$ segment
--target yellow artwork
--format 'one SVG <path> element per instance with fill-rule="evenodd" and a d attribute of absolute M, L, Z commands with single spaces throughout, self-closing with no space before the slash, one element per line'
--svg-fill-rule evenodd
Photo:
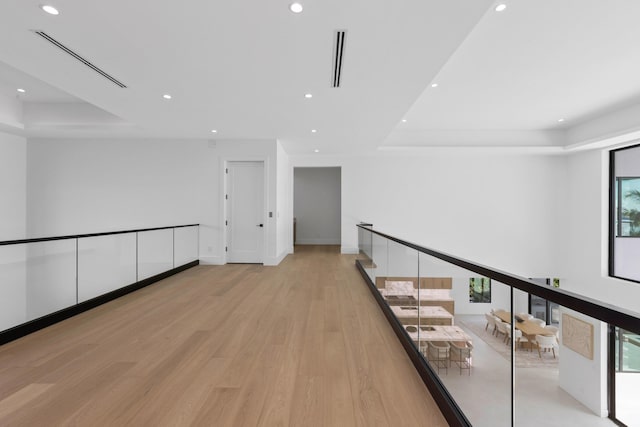
<path fill-rule="evenodd" d="M 584 321 L 563 312 L 562 319 L 562 339 L 564 346 L 593 361 L 594 337 L 594 329 L 593 324 Z"/>

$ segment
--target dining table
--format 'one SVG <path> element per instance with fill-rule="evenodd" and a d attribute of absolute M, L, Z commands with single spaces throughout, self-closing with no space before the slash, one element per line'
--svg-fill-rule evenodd
<path fill-rule="evenodd" d="M 524 337 L 532 344 L 535 340 L 535 335 L 543 335 L 550 336 L 555 334 L 547 330 L 534 321 L 528 320 L 518 321 L 516 320 L 515 324 L 515 328 L 521 331 Z M 509 324 L 511 323 L 511 313 L 507 311 L 501 310 L 497 310 L 492 313 L 502 321 Z"/>

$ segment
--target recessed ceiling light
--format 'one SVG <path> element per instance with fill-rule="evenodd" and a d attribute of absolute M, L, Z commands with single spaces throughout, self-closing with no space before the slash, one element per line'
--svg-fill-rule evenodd
<path fill-rule="evenodd" d="M 311 93 L 307 93 L 303 96 L 308 99 L 309 99 L 313 97 L 313 95 Z"/>
<path fill-rule="evenodd" d="M 316 133 L 318 131 L 316 129 L 312 129 L 311 131 L 312 133 Z"/>
<path fill-rule="evenodd" d="M 169 100 L 167 99 L 172 99 L 172 96 L 169 94 L 165 94 L 164 93 L 163 98 Z"/>
<path fill-rule="evenodd" d="M 301 13 L 303 9 L 303 6 L 299 3 L 295 2 L 291 4 L 290 3 L 289 9 L 294 13 Z"/>
<path fill-rule="evenodd" d="M 566 120 L 564 118 L 560 118 L 559 120 L 558 118 L 558 122 L 563 122 Z"/>
<path fill-rule="evenodd" d="M 321 151 L 319 149 L 315 149 L 314 151 L 315 153 L 319 153 Z"/>
<path fill-rule="evenodd" d="M 54 7 L 50 5 L 40 5 L 40 8 L 47 13 L 53 15 L 58 15 L 59 13 L 59 11 Z"/>
<path fill-rule="evenodd" d="M 408 121 L 405 119 L 400 120 L 404 123 L 405 123 Z"/>
<path fill-rule="evenodd" d="M 496 6 L 495 11 L 500 12 L 505 10 L 507 6 L 505 5 L 507 4 L 500 4 Z"/>
<path fill-rule="evenodd" d="M 21 93 L 25 93 L 26 91 L 26 90 L 22 88 L 18 88 L 17 91 Z"/>
<path fill-rule="evenodd" d="M 431 87 L 434 88 L 438 87 L 438 83 L 435 83 L 431 84 Z"/>
<path fill-rule="evenodd" d="M 211 132 L 212 133 L 217 133 L 217 130 L 216 129 L 212 129 Z"/>

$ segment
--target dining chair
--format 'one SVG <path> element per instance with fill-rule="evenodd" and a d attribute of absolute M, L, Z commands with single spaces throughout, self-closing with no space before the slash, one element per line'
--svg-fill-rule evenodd
<path fill-rule="evenodd" d="M 544 326 L 544 329 L 549 332 L 549 335 L 553 334 L 555 337 L 557 342 L 559 343 L 559 328 L 551 325 L 546 325 L 548 326 Z"/>
<path fill-rule="evenodd" d="M 472 351 L 473 347 L 471 342 L 449 342 L 450 348 L 450 361 L 456 363 L 459 367 L 461 375 L 463 369 L 467 369 L 470 375 L 471 371 L 472 361 Z"/>
<path fill-rule="evenodd" d="M 493 334 L 495 331 L 496 325 L 495 318 L 492 314 L 488 313 L 485 313 L 485 317 L 487 322 L 485 328 L 485 332 L 491 325 L 491 333 Z"/>
<path fill-rule="evenodd" d="M 555 357 L 555 349 L 554 349 L 556 342 L 556 336 L 550 336 L 536 335 L 535 338 L 536 344 L 538 349 L 539 357 L 542 358 L 540 350 L 543 349 L 546 353 L 550 349 L 553 354 L 554 359 Z"/>
<path fill-rule="evenodd" d="M 496 336 L 500 337 L 500 334 L 504 334 L 504 338 L 506 341 L 507 335 L 507 329 L 511 327 L 506 323 L 502 322 L 500 319 L 496 318 Z"/>
<path fill-rule="evenodd" d="M 516 343 L 515 348 L 517 351 L 518 345 L 528 342 L 527 338 L 523 336 L 522 331 L 516 328 L 515 333 L 515 337 Z M 507 329 L 507 338 L 505 341 L 507 345 L 511 343 L 511 329 L 509 326 Z"/>
<path fill-rule="evenodd" d="M 428 341 L 428 359 L 436 368 L 439 375 L 441 369 L 445 369 L 445 373 L 448 373 L 448 369 L 450 362 L 450 344 L 447 342 L 442 342 Z"/>

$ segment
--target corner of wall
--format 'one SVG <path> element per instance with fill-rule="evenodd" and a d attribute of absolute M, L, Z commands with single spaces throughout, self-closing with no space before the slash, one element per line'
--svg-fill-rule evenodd
<path fill-rule="evenodd" d="M 200 256 L 199 259 L 201 265 L 223 265 L 225 264 L 223 260 L 220 256 Z"/>
<path fill-rule="evenodd" d="M 342 245 L 341 248 L 341 254 L 357 254 L 359 253 L 359 249 L 356 247 L 354 247 Z"/>
<path fill-rule="evenodd" d="M 263 264 L 266 266 L 276 266 L 280 264 L 286 257 L 286 256 L 293 251 L 289 252 L 289 250 L 286 250 L 282 252 L 277 256 L 273 257 L 266 257 Z"/>

